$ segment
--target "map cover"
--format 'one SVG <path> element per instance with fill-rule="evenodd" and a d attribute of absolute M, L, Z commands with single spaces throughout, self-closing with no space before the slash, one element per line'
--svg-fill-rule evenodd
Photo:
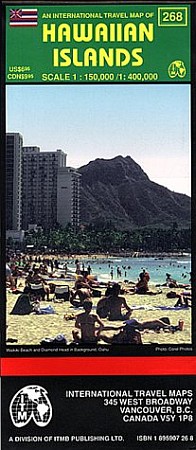
<path fill-rule="evenodd" d="M 138 2 L 1 1 L 1 135 L 2 139 L 1 170 L 1 322 L 2 450 L 23 448 L 58 449 L 87 448 L 180 449 L 195 449 L 195 315 L 194 294 L 195 264 L 194 260 L 195 170 L 195 1 L 179 2 Z"/>

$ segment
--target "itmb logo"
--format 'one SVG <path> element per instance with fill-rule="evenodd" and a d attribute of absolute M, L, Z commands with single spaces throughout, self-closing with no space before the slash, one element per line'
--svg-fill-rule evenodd
<path fill-rule="evenodd" d="M 9 410 L 11 418 L 13 423 L 16 427 L 20 428 L 28 424 L 31 419 L 40 427 L 44 427 L 48 425 L 52 417 L 52 407 L 47 395 L 47 391 L 43 387 L 36 385 L 30 385 L 25 387 L 18 391 L 12 399 L 10 405 Z"/>

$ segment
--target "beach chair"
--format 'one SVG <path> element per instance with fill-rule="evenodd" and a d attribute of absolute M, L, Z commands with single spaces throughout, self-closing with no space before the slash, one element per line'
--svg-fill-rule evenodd
<path fill-rule="evenodd" d="M 41 283 L 39 284 L 30 284 L 30 297 L 33 298 L 34 301 L 38 301 L 43 300 L 45 296 L 45 292 L 42 284 Z"/>
<path fill-rule="evenodd" d="M 70 296 L 70 292 L 69 285 L 64 285 L 60 286 L 55 286 L 55 290 L 54 301 L 69 301 Z"/>

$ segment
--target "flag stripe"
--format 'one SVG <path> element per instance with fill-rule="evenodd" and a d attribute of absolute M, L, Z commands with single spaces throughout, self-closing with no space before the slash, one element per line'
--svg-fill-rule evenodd
<path fill-rule="evenodd" d="M 25 22 L 30 22 L 35 21 L 33 22 L 37 21 L 37 18 L 35 17 L 25 17 L 24 19 L 22 18 L 23 19 L 19 18 L 12 18 L 11 17 L 10 22 L 22 22 L 27 21 Z"/>
<path fill-rule="evenodd" d="M 21 27 L 24 26 L 36 26 L 37 24 L 37 22 L 28 23 L 24 22 L 22 23 L 10 23 L 10 26 L 14 27 L 21 26 Z"/>
<path fill-rule="evenodd" d="M 28 12 L 29 13 L 26 13 L 22 12 L 22 17 L 37 17 L 37 13 L 36 12 L 32 13 L 32 14 Z"/>
<path fill-rule="evenodd" d="M 25 14 L 27 15 L 22 14 L 22 18 L 26 18 L 24 19 L 29 18 L 37 18 L 37 15 L 33 14 L 34 15 L 31 15 L 27 14 L 29 15 Z"/>
<path fill-rule="evenodd" d="M 32 13 L 36 14 L 38 10 L 36 9 L 22 9 L 20 10 L 24 13 L 25 12 L 31 13 L 34 14 Z"/>

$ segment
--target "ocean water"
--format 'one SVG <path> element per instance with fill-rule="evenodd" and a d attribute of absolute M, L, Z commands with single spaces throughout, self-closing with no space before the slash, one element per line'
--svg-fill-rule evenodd
<path fill-rule="evenodd" d="M 191 259 L 190 255 L 180 257 L 165 257 L 162 259 L 158 259 L 153 257 L 149 258 L 117 258 L 99 259 L 98 257 L 95 259 L 82 259 L 80 264 L 84 263 L 85 269 L 89 264 L 92 270 L 91 274 L 96 275 L 102 279 L 111 279 L 110 273 L 113 268 L 113 279 L 116 280 L 122 281 L 126 279 L 130 281 L 136 282 L 141 271 L 146 268 L 150 275 L 150 283 L 162 284 L 166 281 L 166 273 L 170 273 L 172 278 L 181 283 L 190 283 Z M 69 269 L 75 271 L 75 261 L 71 261 L 67 261 Z M 117 276 L 117 268 L 119 267 L 121 271 L 121 276 Z"/>

